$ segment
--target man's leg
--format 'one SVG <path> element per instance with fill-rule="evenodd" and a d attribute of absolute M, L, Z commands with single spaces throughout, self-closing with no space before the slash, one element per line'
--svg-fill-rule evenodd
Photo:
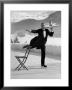
<path fill-rule="evenodd" d="M 42 46 L 41 49 L 41 66 L 44 66 L 45 64 L 45 46 Z"/>

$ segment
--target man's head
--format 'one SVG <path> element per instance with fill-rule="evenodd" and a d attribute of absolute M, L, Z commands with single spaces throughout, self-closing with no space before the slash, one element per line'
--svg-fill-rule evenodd
<path fill-rule="evenodd" d="M 45 27 L 44 28 L 44 23 L 41 23 L 41 28 L 44 29 Z"/>

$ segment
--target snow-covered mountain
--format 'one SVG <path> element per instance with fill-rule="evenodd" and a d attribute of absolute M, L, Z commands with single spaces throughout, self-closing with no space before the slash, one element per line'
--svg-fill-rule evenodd
<path fill-rule="evenodd" d="M 51 14 L 50 15 L 50 16 L 43 20 L 39 20 L 31 19 L 21 20 L 20 22 L 12 23 L 11 24 L 11 34 L 13 34 L 17 32 L 21 32 L 25 33 L 26 31 L 24 30 L 28 29 L 29 30 L 34 29 L 35 30 L 40 28 L 42 26 L 40 26 L 42 22 L 47 23 L 51 20 L 52 22 L 57 24 L 58 26 L 53 28 L 54 32 L 54 37 L 61 37 L 61 11 L 57 11 Z"/>

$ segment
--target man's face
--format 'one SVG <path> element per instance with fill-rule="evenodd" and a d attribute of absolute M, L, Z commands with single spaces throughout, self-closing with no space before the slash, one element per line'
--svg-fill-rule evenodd
<path fill-rule="evenodd" d="M 41 28 L 44 29 L 44 23 L 41 23 Z"/>

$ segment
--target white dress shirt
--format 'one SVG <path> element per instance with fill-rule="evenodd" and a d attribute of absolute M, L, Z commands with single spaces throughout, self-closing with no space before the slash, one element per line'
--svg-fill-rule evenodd
<path fill-rule="evenodd" d="M 47 31 L 43 30 L 44 39 L 46 36 L 46 32 Z"/>

